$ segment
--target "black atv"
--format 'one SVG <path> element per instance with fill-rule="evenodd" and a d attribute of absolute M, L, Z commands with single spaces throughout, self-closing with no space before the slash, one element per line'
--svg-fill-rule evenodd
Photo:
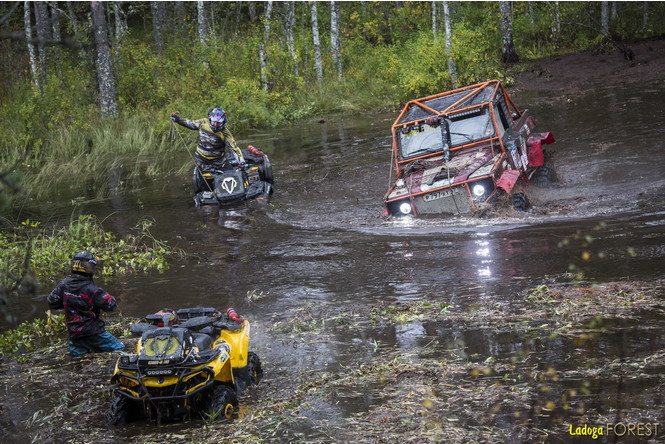
<path fill-rule="evenodd" d="M 222 206 L 235 204 L 243 201 L 255 199 L 267 199 L 273 192 L 273 175 L 271 163 L 266 154 L 250 145 L 247 149 L 242 150 L 246 164 L 240 165 L 228 154 L 219 168 L 203 168 L 195 167 L 192 180 L 195 194 L 194 199 L 196 206 L 218 205 Z"/>
<path fill-rule="evenodd" d="M 248 351 L 250 326 L 248 321 L 240 319 L 232 308 L 225 315 L 213 308 L 189 308 L 176 311 L 167 309 L 146 317 L 146 321 L 133 325 L 131 332 L 141 336 L 135 353 L 124 353 L 117 361 L 112 378 L 112 400 L 106 416 L 109 426 L 123 425 L 133 420 L 147 418 L 158 423 L 188 418 L 197 415 L 205 419 L 230 418 L 238 405 L 237 393 L 258 382 L 263 373 L 259 357 L 253 352 Z"/>

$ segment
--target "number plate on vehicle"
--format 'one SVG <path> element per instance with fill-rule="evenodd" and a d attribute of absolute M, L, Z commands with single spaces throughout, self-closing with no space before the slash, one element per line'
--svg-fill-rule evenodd
<path fill-rule="evenodd" d="M 454 188 L 449 188 L 437 191 L 427 194 L 423 195 L 423 200 L 427 202 L 440 199 L 454 195 L 461 194 L 461 188 L 456 187 Z"/>

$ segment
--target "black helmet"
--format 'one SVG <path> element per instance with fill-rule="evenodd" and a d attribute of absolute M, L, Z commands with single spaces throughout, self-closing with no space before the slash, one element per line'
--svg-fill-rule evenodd
<path fill-rule="evenodd" d="M 90 252 L 88 251 L 84 251 L 75 254 L 71 262 L 71 271 L 73 272 L 86 274 L 90 275 L 94 274 L 99 258 Z"/>
<path fill-rule="evenodd" d="M 224 110 L 220 108 L 211 108 L 208 113 L 209 122 L 211 129 L 216 132 L 221 131 L 225 128 L 227 120 L 227 116 Z"/>

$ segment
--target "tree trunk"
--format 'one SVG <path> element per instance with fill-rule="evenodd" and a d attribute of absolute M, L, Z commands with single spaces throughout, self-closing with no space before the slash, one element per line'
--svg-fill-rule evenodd
<path fill-rule="evenodd" d="M 602 32 L 605 37 L 609 37 L 609 1 L 601 1 L 601 24 Z"/>
<path fill-rule="evenodd" d="M 254 2 L 252 1 L 250 1 L 248 6 L 250 19 L 251 22 L 255 22 L 258 18 L 256 11 L 256 7 Z"/>
<path fill-rule="evenodd" d="M 341 44 L 340 39 L 340 4 L 336 1 L 331 1 L 331 44 L 333 64 L 337 71 L 338 81 L 342 80 Z"/>
<path fill-rule="evenodd" d="M 267 62 L 268 57 L 265 45 L 268 43 L 270 36 L 270 30 L 272 7 L 272 1 L 267 1 L 264 16 L 264 39 L 259 45 L 260 70 L 261 82 L 261 87 L 264 91 L 268 91 L 269 87 L 268 83 Z"/>
<path fill-rule="evenodd" d="M 310 0 L 309 5 L 310 5 L 311 17 L 312 33 L 314 49 L 315 61 L 315 65 L 316 77 L 319 88 L 322 84 L 323 77 L 322 62 L 319 33 L 318 26 L 318 18 L 317 11 L 316 2 Z"/>
<path fill-rule="evenodd" d="M 501 14 L 502 45 L 502 61 L 505 63 L 512 63 L 517 62 L 519 58 L 516 52 L 513 41 L 513 30 L 511 12 L 511 2 L 507 1 L 499 1 L 499 6 Z"/>
<path fill-rule="evenodd" d="M 50 23 L 47 4 L 41 1 L 34 3 L 35 18 L 37 34 L 38 44 L 39 69 L 40 79 L 40 85 L 43 86 L 46 80 L 47 68 L 47 43 L 51 37 L 50 29 L 51 25 Z"/>
<path fill-rule="evenodd" d="M 59 2 L 51 2 L 50 6 L 52 31 L 53 40 L 58 41 L 62 41 L 60 26 L 60 15 L 59 10 L 57 4 Z"/>
<path fill-rule="evenodd" d="M 32 30 L 30 6 L 32 2 L 26 1 L 24 3 L 24 24 L 29 57 L 33 80 L 35 87 L 40 91 L 40 78 L 37 64 L 36 53 L 35 48 L 32 42 Z"/>
<path fill-rule="evenodd" d="M 174 20 L 173 27 L 176 32 L 181 35 L 185 35 L 184 23 L 185 25 L 186 18 L 185 1 L 174 1 Z"/>
<path fill-rule="evenodd" d="M 100 108 L 102 117 L 107 118 L 112 118 L 117 116 L 117 108 L 115 84 L 112 72 L 108 34 L 108 28 L 104 11 L 104 2 L 92 1 L 91 6 L 93 25 L 97 54 L 97 73 L 100 96 Z"/>
<path fill-rule="evenodd" d="M 646 31 L 648 27 L 649 17 L 649 2 L 644 0 L 643 4 L 643 8 L 642 27 L 643 31 Z"/>
<path fill-rule="evenodd" d="M 438 5 L 437 7 L 438 1 L 433 1 L 431 2 L 432 6 L 432 27 L 433 37 L 435 41 L 437 39 L 438 29 L 437 17 L 438 13 Z"/>
<path fill-rule="evenodd" d="M 293 63 L 293 72 L 295 77 L 298 77 L 298 67 L 296 54 L 294 40 L 295 12 L 295 1 L 288 1 L 286 5 L 286 12 L 285 31 L 286 35 L 287 47 L 292 59 Z"/>
<path fill-rule="evenodd" d="M 457 86 L 457 78 L 456 65 L 454 60 L 452 56 L 452 33 L 451 20 L 448 1 L 443 1 L 444 24 L 445 30 L 445 48 L 448 61 L 448 68 L 454 88 Z"/>
<path fill-rule="evenodd" d="M 166 3 L 161 1 L 150 1 L 151 6 L 152 16 L 153 33 L 155 44 L 155 49 L 158 56 L 162 56 L 164 47 L 162 31 L 163 31 L 165 17 L 166 13 L 166 8 L 165 10 Z"/>
<path fill-rule="evenodd" d="M 560 7 L 559 1 L 554 1 L 554 18 L 552 28 L 552 42 L 555 46 L 559 46 L 561 28 Z"/>
<path fill-rule="evenodd" d="M 127 18 L 122 8 L 123 2 L 119 1 L 114 1 L 113 4 L 114 17 L 115 27 L 114 25 L 115 31 L 113 41 L 113 55 L 114 59 L 112 65 L 117 67 L 120 60 L 121 43 L 128 30 Z"/>
<path fill-rule="evenodd" d="M 202 45 L 207 46 L 207 31 L 204 5 L 204 1 L 197 1 L 197 19 L 198 33 L 200 41 Z"/>

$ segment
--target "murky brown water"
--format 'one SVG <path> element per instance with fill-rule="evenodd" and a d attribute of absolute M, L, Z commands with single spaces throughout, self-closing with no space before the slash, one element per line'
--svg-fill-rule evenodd
<path fill-rule="evenodd" d="M 530 189 L 534 213 L 477 219 L 386 220 L 381 216 L 382 197 L 387 188 L 390 159 L 390 126 L 395 115 L 334 117 L 323 123 L 300 124 L 241 138 L 269 153 L 276 173 L 275 193 L 269 206 L 249 205 L 227 210 L 194 208 L 187 177 L 146 183 L 138 192 L 119 194 L 107 200 L 79 207 L 76 211 L 94 213 L 104 218 L 106 227 L 120 234 L 129 233 L 139 218 L 150 217 L 157 222 L 152 234 L 187 252 L 187 258 L 161 275 L 130 276 L 99 283 L 117 297 L 123 314 L 139 316 L 167 307 L 201 306 L 233 307 L 254 322 L 254 345 L 264 361 L 267 378 L 282 376 L 299 369 L 319 369 L 352 363 L 356 353 L 368 353 L 359 344 L 371 338 L 390 348 L 429 347 L 434 354 L 454 349 L 473 360 L 518 358 L 540 368 L 555 364 L 562 372 L 584 366 L 596 356 L 639 356 L 663 348 L 663 317 L 652 316 L 621 322 L 607 319 L 601 332 L 581 346 L 566 338 L 525 337 L 519 331 L 467 330 L 451 324 L 415 322 L 386 330 L 377 329 L 359 332 L 358 337 L 336 337 L 336 344 L 308 344 L 295 348 L 272 347 L 267 329 L 269 320 L 285 320 L 283 314 L 308 304 L 340 308 L 386 301 L 430 300 L 468 307 L 499 303 L 510 309 L 521 291 L 543 284 L 567 280 L 571 263 L 584 273 L 586 282 L 663 279 L 665 275 L 665 142 L 665 114 L 661 112 L 665 86 L 661 81 L 638 90 L 610 86 L 581 97 L 526 95 L 513 97 L 520 106 L 529 106 L 542 130 L 552 130 L 558 141 L 552 148 L 561 183 L 547 189 Z M 600 409 L 629 408 L 649 403 L 652 384 L 645 382 L 617 386 L 617 381 L 592 380 L 588 403 Z M 324 406 L 318 414 L 333 417 L 367 409 L 374 400 L 367 396 Z M 582 247 L 574 239 L 577 233 L 593 235 L 590 261 L 581 260 Z M 52 219 L 68 220 L 73 210 L 66 202 L 48 209 Z M 46 307 L 27 300 L 21 308 L 27 313 L 41 313 Z M 264 296 L 252 304 L 245 296 L 252 290 Z M 558 390 L 577 384 L 573 379 L 559 382 Z M 572 240 L 566 247 L 558 246 L 563 239 Z M 190 156 L 185 152 L 179 161 L 187 162 Z"/>

